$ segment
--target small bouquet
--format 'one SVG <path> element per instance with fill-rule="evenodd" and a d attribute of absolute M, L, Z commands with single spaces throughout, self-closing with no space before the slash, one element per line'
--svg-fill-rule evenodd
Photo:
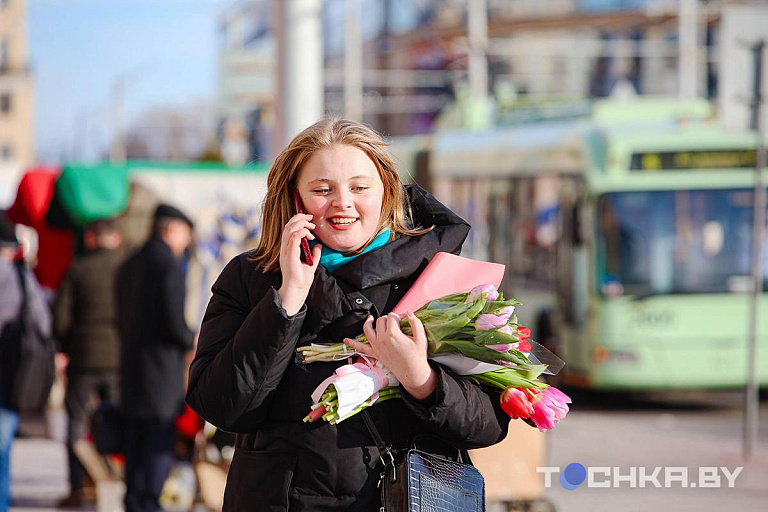
<path fill-rule="evenodd" d="M 320 418 L 334 425 L 372 405 L 393 398 L 400 398 L 399 382 L 380 362 L 370 363 L 362 360 L 356 363 L 341 366 L 328 378 L 316 388 L 312 395 L 313 403 L 310 414 L 304 418 L 304 422 L 312 422 Z"/>
<path fill-rule="evenodd" d="M 424 326 L 428 342 L 428 356 L 480 385 L 502 389 L 501 406 L 514 419 L 530 419 L 541 431 L 550 429 L 567 414 L 570 400 L 566 395 L 537 379 L 544 372 L 555 373 L 562 368 L 563 362 L 544 348 L 530 339 L 531 330 L 518 324 L 515 307 L 521 303 L 514 299 L 505 299 L 492 283 L 474 287 L 470 292 L 450 294 L 428 302 L 414 313 Z M 380 401 L 400 397 L 398 382 L 379 362 L 360 361 L 340 368 L 313 392 L 313 409 L 304 421 L 311 422 L 321 418 L 332 423 L 337 423 Z M 360 355 L 343 343 L 322 345 L 314 344 L 297 349 L 301 361 L 306 364 L 321 361 L 334 361 Z M 402 319 L 399 326 L 406 335 L 413 335 L 408 319 Z M 368 342 L 364 333 L 355 339 L 361 342 Z"/>

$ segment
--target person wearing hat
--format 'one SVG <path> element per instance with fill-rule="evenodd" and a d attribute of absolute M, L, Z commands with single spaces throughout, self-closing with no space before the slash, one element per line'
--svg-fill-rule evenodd
<path fill-rule="evenodd" d="M 0 366 L 0 512 L 7 512 L 10 501 L 10 456 L 11 446 L 18 424 L 18 414 L 11 404 L 6 393 L 14 376 L 14 369 L 2 364 L 4 359 L 2 351 L 9 343 L 18 342 L 21 331 L 17 328 L 24 299 L 30 312 L 27 317 L 37 323 L 37 329 L 47 337 L 51 331 L 51 314 L 43 291 L 32 273 L 18 257 L 19 244 L 15 234 L 15 228 L 6 215 L 4 211 L 0 210 L 0 291 Z M 25 281 L 26 293 L 21 285 L 21 275 Z"/>
<path fill-rule="evenodd" d="M 127 512 L 160 510 L 159 500 L 163 484 L 169 473 L 173 462 L 173 447 L 176 436 L 174 419 L 183 410 L 184 398 L 185 356 L 193 347 L 194 333 L 187 325 L 184 317 L 185 281 L 181 260 L 192 240 L 193 223 L 181 210 L 166 204 L 160 204 L 155 211 L 150 239 L 119 268 L 116 283 L 118 322 L 121 345 L 121 398 L 126 430 L 125 507 Z"/>
<path fill-rule="evenodd" d="M 89 430 L 90 420 L 99 405 L 93 398 L 99 396 L 111 402 L 119 400 L 119 357 L 120 347 L 117 330 L 114 285 L 117 270 L 123 259 L 122 238 L 113 219 L 104 218 L 92 222 L 85 226 L 82 238 L 87 253 L 74 260 L 59 287 L 53 306 L 54 320 L 54 332 L 61 345 L 62 351 L 70 357 L 67 372 L 66 406 L 68 418 L 67 442 L 69 466 L 70 494 L 58 503 L 61 508 L 81 507 L 84 499 L 85 470 L 74 450 L 75 443 L 85 438 Z"/>

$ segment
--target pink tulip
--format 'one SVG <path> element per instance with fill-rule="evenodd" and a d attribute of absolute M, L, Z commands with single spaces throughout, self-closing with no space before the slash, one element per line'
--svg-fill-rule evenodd
<path fill-rule="evenodd" d="M 504 320 L 504 322 L 508 322 L 515 310 L 515 306 L 507 306 L 502 309 L 498 312 L 495 314 Z"/>
<path fill-rule="evenodd" d="M 468 300 L 471 301 L 475 299 L 479 295 L 482 293 L 486 293 L 486 299 L 489 301 L 493 301 L 497 300 L 499 296 L 498 292 L 493 284 L 485 284 L 483 285 L 479 285 L 473 288 L 470 293 Z"/>
<path fill-rule="evenodd" d="M 533 412 L 531 419 L 541 432 L 552 429 L 558 422 L 564 418 L 569 411 L 568 403 L 571 403 L 571 399 L 561 391 L 555 388 L 550 386 L 539 392 L 532 399 Z"/>
<path fill-rule="evenodd" d="M 513 348 L 515 344 L 497 344 L 493 345 L 486 345 L 486 348 L 487 347 L 500 352 L 508 352 Z"/>
<path fill-rule="evenodd" d="M 525 419 L 530 418 L 534 411 L 528 394 L 520 388 L 516 388 L 510 386 L 503 391 L 500 398 L 500 403 L 504 411 L 513 419 L 517 419 L 521 418 Z"/>
<path fill-rule="evenodd" d="M 493 330 L 503 326 L 505 326 L 506 322 L 507 321 L 494 314 L 482 314 L 477 317 L 475 324 L 477 330 Z"/>
<path fill-rule="evenodd" d="M 499 329 L 498 328 L 498 332 L 510 335 L 514 335 L 514 331 L 512 326 L 508 325 L 505 325 Z"/>

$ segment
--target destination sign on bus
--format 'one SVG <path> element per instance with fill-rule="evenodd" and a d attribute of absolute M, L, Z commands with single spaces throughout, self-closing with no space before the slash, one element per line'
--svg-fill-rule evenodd
<path fill-rule="evenodd" d="M 735 168 L 754 168 L 756 164 L 756 157 L 757 153 L 755 149 L 734 149 L 730 150 L 698 150 L 690 151 L 633 153 L 630 165 L 630 171 L 655 171 L 688 170 L 720 169 Z"/>

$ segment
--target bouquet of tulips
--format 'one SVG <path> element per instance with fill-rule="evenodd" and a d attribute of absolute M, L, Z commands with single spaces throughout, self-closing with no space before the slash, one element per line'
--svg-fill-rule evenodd
<path fill-rule="evenodd" d="M 414 313 L 424 326 L 428 342 L 428 357 L 451 368 L 460 375 L 481 385 L 502 389 L 501 406 L 514 419 L 530 419 L 541 431 L 550 429 L 567 414 L 570 400 L 564 393 L 537 379 L 544 372 L 556 373 L 564 363 L 530 339 L 530 329 L 519 325 L 514 310 L 520 302 L 514 299 L 505 299 L 493 285 L 480 285 L 467 292 L 448 295 L 428 302 Z M 378 362 L 359 360 L 353 364 L 342 366 L 319 386 L 312 395 L 313 403 L 311 412 L 303 421 L 311 422 L 321 418 L 335 424 L 381 401 L 400 397 L 399 383 L 393 375 Z M 321 345 L 315 344 L 297 348 L 301 361 L 306 364 L 319 361 L 335 361 L 359 355 L 343 343 Z M 405 334 L 412 335 L 410 323 L 404 318 L 399 325 Z M 359 335 L 355 340 L 367 343 L 366 335 Z"/>

